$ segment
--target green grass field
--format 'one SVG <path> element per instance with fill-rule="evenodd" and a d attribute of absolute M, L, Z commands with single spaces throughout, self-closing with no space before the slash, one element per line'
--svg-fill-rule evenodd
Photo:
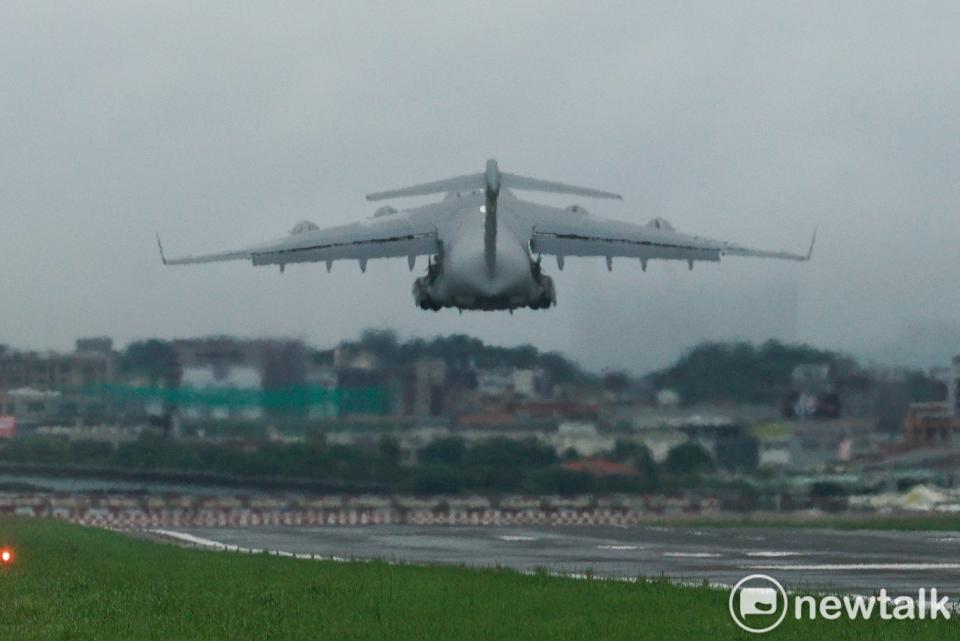
<path fill-rule="evenodd" d="M 54 521 L 1 518 L 0 544 L 16 548 L 16 562 L 0 572 L 0 639 L 14 641 L 73 639 L 121 640 L 292 639 L 415 639 L 453 641 L 464 639 L 543 640 L 714 640 L 755 638 L 735 627 L 727 612 L 726 590 L 681 587 L 660 581 L 632 583 L 578 580 L 500 570 L 479 570 L 454 567 L 395 566 L 376 562 L 339 563 L 186 549 Z M 960 620 L 932 622 L 799 622 L 789 619 L 766 639 L 878 639 L 919 641 L 960 638 Z"/>

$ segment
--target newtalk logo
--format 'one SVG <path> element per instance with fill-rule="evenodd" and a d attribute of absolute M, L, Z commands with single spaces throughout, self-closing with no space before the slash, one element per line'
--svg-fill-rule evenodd
<path fill-rule="evenodd" d="M 917 595 L 889 597 L 885 589 L 880 590 L 879 595 L 794 595 L 791 599 L 778 581 L 766 575 L 754 574 L 741 579 L 731 590 L 729 601 L 730 614 L 736 624 L 744 630 L 753 633 L 765 633 L 777 628 L 787 617 L 790 610 L 796 620 L 813 620 L 817 619 L 836 620 L 844 618 L 851 620 L 878 618 L 882 620 L 922 620 L 951 619 L 951 608 L 949 596 L 940 596 L 936 588 L 918 590 Z"/>

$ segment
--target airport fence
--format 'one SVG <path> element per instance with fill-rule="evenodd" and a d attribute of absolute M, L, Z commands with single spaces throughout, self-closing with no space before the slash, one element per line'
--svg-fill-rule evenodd
<path fill-rule="evenodd" d="M 630 504 L 621 504 L 609 499 L 574 499 L 567 502 L 527 497 L 504 497 L 495 505 L 476 497 L 451 503 L 443 499 L 430 500 L 411 497 L 321 497 L 300 501 L 276 497 L 225 497 L 109 495 L 104 496 L 22 494 L 0 496 L 0 514 L 62 519 L 83 525 L 124 529 L 206 527 L 413 525 L 510 526 L 595 525 L 626 526 L 637 525 L 671 514 L 710 514 L 720 510 L 716 498 L 635 497 Z"/>

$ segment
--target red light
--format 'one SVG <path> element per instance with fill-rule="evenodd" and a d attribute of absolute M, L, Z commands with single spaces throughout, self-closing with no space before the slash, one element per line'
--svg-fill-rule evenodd
<path fill-rule="evenodd" d="M 0 560 L 4 565 L 8 565 L 13 562 L 14 556 L 13 552 L 10 548 L 6 548 L 0 551 Z"/>

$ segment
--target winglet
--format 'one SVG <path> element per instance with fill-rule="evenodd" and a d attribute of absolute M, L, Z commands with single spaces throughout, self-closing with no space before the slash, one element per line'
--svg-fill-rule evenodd
<path fill-rule="evenodd" d="M 164 252 L 160 238 L 157 231 L 156 236 L 158 247 L 162 262 L 163 266 L 168 264 L 164 254 Z"/>
<path fill-rule="evenodd" d="M 806 260 L 809 261 L 812 256 L 815 244 L 817 233 L 816 227 L 813 232 L 809 248 L 806 256 Z"/>

